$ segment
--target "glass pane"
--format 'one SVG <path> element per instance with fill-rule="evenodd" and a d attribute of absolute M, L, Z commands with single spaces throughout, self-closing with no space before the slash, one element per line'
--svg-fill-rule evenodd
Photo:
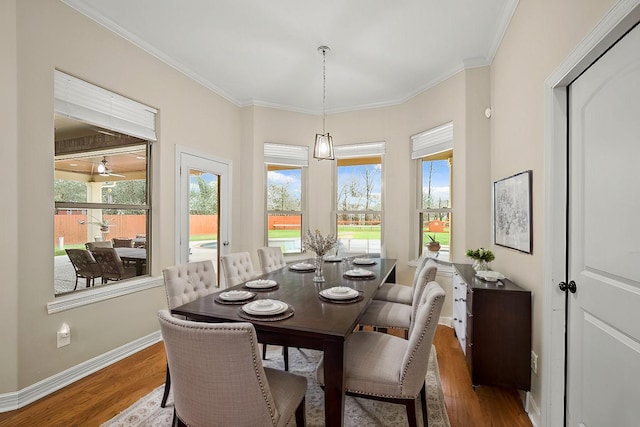
<path fill-rule="evenodd" d="M 191 169 L 189 173 L 189 181 L 190 185 L 189 194 L 189 262 L 211 260 L 214 266 L 218 266 L 218 256 L 219 238 L 218 234 L 219 226 L 219 192 L 220 180 L 218 175 L 199 170 Z"/>
<path fill-rule="evenodd" d="M 337 210 L 342 211 L 354 211 L 358 210 L 373 211 L 381 210 L 381 190 L 382 186 L 381 169 L 381 163 L 366 164 L 343 166 L 338 166 L 337 171 Z"/>
<path fill-rule="evenodd" d="M 289 168 L 273 166 L 269 165 L 267 172 L 267 211 L 301 211 L 301 203 L 302 197 L 301 193 L 302 183 L 302 168 Z"/>
<path fill-rule="evenodd" d="M 362 254 L 380 254 L 381 248 L 381 222 L 379 213 L 361 214 L 340 214 L 337 225 L 338 235 L 337 253 L 343 256 L 348 256 Z"/>
<path fill-rule="evenodd" d="M 429 256 L 448 261 L 450 252 L 450 212 L 421 212 L 422 234 L 421 254 L 428 254 Z M 438 244 L 434 244 L 436 241 Z"/>
<path fill-rule="evenodd" d="M 147 215 L 145 211 L 136 210 L 120 209 L 115 212 L 110 209 L 65 209 L 56 211 L 54 218 L 54 230 L 55 234 L 54 249 L 55 295 L 57 295 L 84 289 L 88 287 L 112 283 L 117 279 L 121 280 L 147 274 L 147 240 L 146 236 L 147 224 Z M 95 278 L 88 281 L 82 270 L 77 273 L 66 251 L 68 249 L 88 249 L 96 242 L 100 245 L 107 245 L 115 248 L 121 259 L 124 273 L 104 279 L 102 274 L 94 273 Z"/>
<path fill-rule="evenodd" d="M 298 214 L 290 214 L 268 213 L 268 247 L 280 247 L 284 254 L 291 253 L 301 253 L 302 249 L 302 236 L 301 229 L 302 215 Z"/>
<path fill-rule="evenodd" d="M 451 208 L 450 199 L 450 167 L 449 160 L 423 160 L 422 165 L 422 209 Z"/>

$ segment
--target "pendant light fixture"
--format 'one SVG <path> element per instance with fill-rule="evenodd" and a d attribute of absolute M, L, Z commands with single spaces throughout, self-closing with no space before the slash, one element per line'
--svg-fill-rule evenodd
<path fill-rule="evenodd" d="M 322 53 L 323 57 L 323 111 L 322 115 L 323 127 L 322 134 L 316 134 L 313 157 L 323 161 L 325 159 L 330 160 L 334 160 L 334 152 L 332 136 L 327 132 L 325 130 L 326 112 L 325 108 L 326 96 L 326 52 L 330 50 L 330 48 L 326 46 L 318 46 L 318 52 Z"/>

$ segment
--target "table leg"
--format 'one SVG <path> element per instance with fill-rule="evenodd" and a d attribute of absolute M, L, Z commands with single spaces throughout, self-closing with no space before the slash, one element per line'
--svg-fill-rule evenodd
<path fill-rule="evenodd" d="M 324 391 L 325 397 L 325 426 L 343 426 L 344 402 L 345 398 L 344 379 L 344 341 L 327 341 L 324 345 L 324 367 L 325 373 L 324 377 L 325 387 Z"/>

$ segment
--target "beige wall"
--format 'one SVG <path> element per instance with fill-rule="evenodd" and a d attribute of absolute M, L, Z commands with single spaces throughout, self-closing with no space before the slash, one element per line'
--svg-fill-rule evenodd
<path fill-rule="evenodd" d="M 527 255 L 500 247 L 494 247 L 496 258 L 492 266 L 533 292 L 533 349 L 538 355 L 542 355 L 543 293 L 551 290 L 543 284 L 543 251 L 544 241 L 543 228 L 545 221 L 555 220 L 543 217 L 544 137 L 544 82 L 598 22 L 615 2 L 610 0 L 569 0 L 560 2 L 552 0 L 520 0 L 514 16 L 491 66 L 491 96 L 494 112 L 492 124 L 491 176 L 494 181 L 525 170 L 533 169 L 533 255 Z M 540 368 L 537 375 L 532 375 L 532 396 L 539 406 L 542 401 L 542 370 L 548 361 L 539 360 Z"/>

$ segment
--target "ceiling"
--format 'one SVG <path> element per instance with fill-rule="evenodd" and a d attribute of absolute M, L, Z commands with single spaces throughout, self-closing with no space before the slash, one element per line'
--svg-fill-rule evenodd
<path fill-rule="evenodd" d="M 260 105 L 313 114 L 323 113 L 322 94 L 323 59 L 317 48 L 324 44 L 331 49 L 326 56 L 326 112 L 330 113 L 399 104 L 466 68 L 489 65 L 517 4 L 517 0 L 463 0 L 453 1 L 431 0 L 233 0 L 61 0 L 239 106 Z"/>

